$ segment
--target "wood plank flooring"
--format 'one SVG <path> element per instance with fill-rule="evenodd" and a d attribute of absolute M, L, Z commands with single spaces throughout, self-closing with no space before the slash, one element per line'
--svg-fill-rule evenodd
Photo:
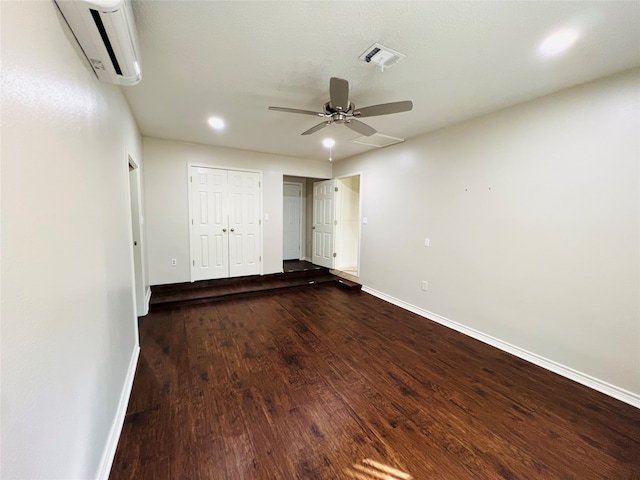
<path fill-rule="evenodd" d="M 406 478 L 399 473 L 385 478 L 373 461 L 411 475 L 413 479 L 640 479 L 640 410 L 582 386 L 364 293 L 344 291 L 329 284 L 271 295 L 156 311 L 140 320 L 141 354 L 128 411 L 110 479 L 355 479 Z"/>
<path fill-rule="evenodd" d="M 294 272 L 314 270 L 321 270 L 325 268 L 304 260 L 285 260 L 283 263 L 283 271 L 286 273 L 290 272 Z"/>

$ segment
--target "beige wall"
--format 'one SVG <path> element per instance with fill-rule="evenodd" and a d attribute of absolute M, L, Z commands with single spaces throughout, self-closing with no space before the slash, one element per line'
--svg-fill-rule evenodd
<path fill-rule="evenodd" d="M 368 225 L 362 225 L 361 280 L 367 287 L 478 332 L 562 366 L 565 374 L 573 369 L 588 380 L 589 376 L 640 406 L 640 195 L 640 72 L 636 70 L 568 90 L 445 129 L 400 144 L 334 164 L 334 177 L 361 170 L 362 216 L 368 217 Z M 429 281 L 429 292 L 421 292 L 421 280 Z M 425 236 L 431 239 L 431 247 L 423 247 Z"/>
<path fill-rule="evenodd" d="M 283 200 L 283 179 L 285 175 L 304 177 L 331 177 L 331 166 L 330 162 L 322 162 L 216 147 L 149 138 L 144 138 L 146 218 L 148 245 L 150 284 L 155 285 L 190 281 L 189 258 L 189 233 L 187 172 L 189 163 L 227 168 L 246 169 L 261 171 L 263 180 L 263 212 L 269 219 L 263 216 L 263 274 L 282 272 Z M 170 265 L 173 258 L 177 260 L 177 266 Z"/>
<path fill-rule="evenodd" d="M 359 192 L 360 178 L 358 175 L 340 179 L 339 186 L 340 191 L 339 196 L 340 205 L 337 213 L 338 227 L 336 230 L 336 251 L 338 254 L 335 268 L 339 270 L 356 267 L 358 262 L 359 234 L 360 221 L 359 216 Z"/>
<path fill-rule="evenodd" d="M 1 8 L 2 73 L 1 126 L 2 189 L 2 268 L 1 453 L 2 479 L 93 479 L 107 472 L 123 418 L 138 350 L 137 329 L 134 306 L 132 241 L 129 195 L 127 152 L 142 164 L 141 140 L 120 88 L 98 82 L 81 60 L 52 2 L 1 2 Z"/>

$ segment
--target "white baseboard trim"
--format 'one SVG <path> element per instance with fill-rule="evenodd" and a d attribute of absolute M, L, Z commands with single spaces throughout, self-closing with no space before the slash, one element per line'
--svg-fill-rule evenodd
<path fill-rule="evenodd" d="M 631 392 L 543 357 L 461 324 L 393 297 L 371 288 L 363 285 L 361 290 L 390 303 L 478 340 L 541 367 L 619 400 L 640 409 L 640 395 Z"/>
<path fill-rule="evenodd" d="M 108 480 L 112 466 L 123 425 L 128 404 L 132 388 L 140 351 L 139 345 L 136 345 L 132 353 L 128 370 L 123 386 L 117 411 L 110 430 L 97 473 L 95 478 L 101 480 Z"/>

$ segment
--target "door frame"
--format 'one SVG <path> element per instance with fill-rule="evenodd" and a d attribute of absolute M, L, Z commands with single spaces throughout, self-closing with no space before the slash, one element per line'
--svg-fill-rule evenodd
<path fill-rule="evenodd" d="M 189 246 L 189 268 L 190 282 L 194 283 L 193 266 L 192 232 L 191 221 L 193 209 L 192 204 L 192 183 L 190 180 L 190 171 L 192 167 L 205 168 L 254 173 L 259 174 L 259 243 L 260 275 L 264 275 L 264 262 L 263 258 L 264 252 L 264 228 L 263 219 L 264 215 L 263 208 L 263 172 L 260 170 L 230 166 L 222 166 L 218 164 L 210 164 L 202 162 L 187 162 L 186 169 L 187 194 L 188 200 L 188 213 L 187 222 Z"/>
<path fill-rule="evenodd" d="M 363 175 L 362 171 L 357 171 L 353 173 L 344 174 L 334 177 L 337 181 L 341 179 L 358 176 L 359 178 L 358 208 L 358 240 L 357 244 L 358 248 L 357 257 L 356 273 L 356 277 L 360 276 L 361 243 L 362 237 L 362 207 L 363 185 Z"/>
<path fill-rule="evenodd" d="M 150 291 L 146 292 L 146 276 L 144 258 L 144 238 L 141 187 L 140 166 L 128 151 L 126 155 L 128 169 L 127 174 L 129 189 L 129 201 L 131 217 L 131 240 L 133 259 L 134 302 L 136 309 L 136 316 L 140 317 L 148 314 Z"/>
<path fill-rule="evenodd" d="M 306 249 L 306 245 L 305 230 L 306 221 L 305 188 L 305 184 L 301 182 L 289 181 L 283 181 L 283 185 L 296 185 L 300 186 L 300 218 L 300 226 L 299 224 L 300 232 L 300 247 L 299 260 L 304 260 L 306 257 L 305 253 Z M 284 231 L 284 218 L 283 220 L 283 233 Z M 283 195 L 283 206 L 284 204 L 284 193 Z M 284 239 L 283 241 L 283 247 L 284 245 Z"/>

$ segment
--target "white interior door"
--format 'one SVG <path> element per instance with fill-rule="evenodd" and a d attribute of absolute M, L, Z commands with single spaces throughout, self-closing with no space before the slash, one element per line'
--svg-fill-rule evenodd
<path fill-rule="evenodd" d="M 337 194 L 336 188 L 337 180 L 327 180 L 314 183 L 313 202 L 313 216 L 312 263 L 329 268 L 334 268 L 335 262 L 335 231 L 336 223 L 335 214 L 336 210 L 335 205 Z"/>
<path fill-rule="evenodd" d="M 302 190 L 301 184 L 289 183 L 285 183 L 283 189 L 283 260 L 299 260 L 301 257 L 301 226 Z"/>
<path fill-rule="evenodd" d="M 260 274 L 260 181 L 259 174 L 254 172 L 228 171 L 229 197 L 229 275 L 233 277 Z"/>
<path fill-rule="evenodd" d="M 222 278 L 229 277 L 229 266 L 228 215 L 227 211 L 228 193 L 227 170 L 198 167 L 190 167 L 191 195 L 191 253 L 192 257 L 191 276 L 192 281 Z"/>

